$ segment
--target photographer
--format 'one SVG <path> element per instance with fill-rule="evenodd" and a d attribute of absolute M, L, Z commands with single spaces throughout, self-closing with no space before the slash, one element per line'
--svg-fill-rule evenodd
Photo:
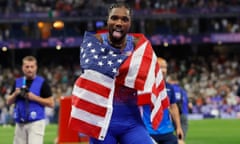
<path fill-rule="evenodd" d="M 43 77 L 37 75 L 37 61 L 35 57 L 31 56 L 25 56 L 22 61 L 22 69 L 24 76 L 16 79 L 11 93 L 7 98 L 7 105 L 15 104 L 14 113 L 14 117 L 16 124 L 14 138 L 14 144 L 28 144 L 32 143 L 37 144 L 43 144 L 44 133 L 45 129 L 45 106 L 53 108 L 54 106 L 54 101 L 52 95 L 51 89 L 49 85 Z"/>

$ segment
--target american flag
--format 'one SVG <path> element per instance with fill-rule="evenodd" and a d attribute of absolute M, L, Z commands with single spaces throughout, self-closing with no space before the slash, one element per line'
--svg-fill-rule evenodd
<path fill-rule="evenodd" d="M 90 33 L 86 32 L 81 46 L 80 57 L 80 62 L 81 66 L 84 70 L 83 74 L 79 76 L 75 83 L 72 94 L 72 109 L 69 124 L 70 127 L 80 132 L 100 140 L 104 140 L 109 124 L 112 113 L 112 106 L 115 82 L 131 88 L 137 89 L 139 93 L 138 99 L 139 105 L 148 104 L 152 106 L 151 120 L 154 128 L 157 128 L 162 118 L 162 110 L 168 107 L 169 103 L 162 74 L 158 63 L 157 62 L 157 58 L 153 50 L 149 41 L 141 34 L 133 34 L 133 36 L 137 37 L 139 40 L 134 50 L 130 56 L 123 55 L 117 50 L 111 48 L 101 43 Z"/>

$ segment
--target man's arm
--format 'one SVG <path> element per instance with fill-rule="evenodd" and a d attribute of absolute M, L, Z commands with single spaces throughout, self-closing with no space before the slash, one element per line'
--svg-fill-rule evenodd
<path fill-rule="evenodd" d="M 176 134 L 178 138 L 179 139 L 183 139 L 183 136 L 184 138 L 183 132 L 180 121 L 180 116 L 178 108 L 176 103 L 172 104 L 171 104 L 169 109 L 170 111 L 170 113 L 176 128 Z"/>
<path fill-rule="evenodd" d="M 38 96 L 31 92 L 28 93 L 28 98 L 33 101 L 35 101 L 39 103 L 44 106 L 46 106 L 52 108 L 53 108 L 55 104 L 51 89 L 50 85 L 48 84 L 46 80 L 45 80 L 42 85 L 40 93 L 40 96 Z"/>
<path fill-rule="evenodd" d="M 27 96 L 29 100 L 35 101 L 41 104 L 42 105 L 47 106 L 53 108 L 54 106 L 54 101 L 53 96 L 47 97 L 48 98 L 43 98 L 39 96 L 37 96 L 33 93 L 32 92 L 28 92 Z"/>
<path fill-rule="evenodd" d="M 16 88 L 14 92 L 12 92 L 8 97 L 7 95 L 6 101 L 7 105 L 11 105 L 11 104 L 15 103 L 15 101 L 17 97 L 20 93 L 20 88 Z"/>

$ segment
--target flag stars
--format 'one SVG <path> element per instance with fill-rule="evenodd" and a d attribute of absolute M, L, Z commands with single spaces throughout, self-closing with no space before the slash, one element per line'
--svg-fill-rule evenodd
<path fill-rule="evenodd" d="M 112 64 L 113 66 L 113 62 L 112 61 L 108 61 L 108 63 L 107 64 L 111 66 Z"/>
<path fill-rule="evenodd" d="M 95 49 L 91 49 L 91 53 L 95 53 L 97 51 Z"/>
<path fill-rule="evenodd" d="M 105 52 L 105 48 L 102 47 L 101 50 L 101 52 Z"/>
<path fill-rule="evenodd" d="M 94 57 L 93 55 L 94 59 L 98 59 L 98 55 L 94 55 Z"/>
<path fill-rule="evenodd" d="M 82 41 L 84 41 L 80 47 L 80 58 L 81 66 L 85 69 L 90 69 L 95 70 L 99 72 L 103 73 L 113 78 L 119 73 L 119 68 L 123 62 L 127 57 L 127 56 L 120 53 L 121 52 L 116 51 L 105 45 L 97 41 L 94 41 L 95 39 L 92 41 L 83 39 L 85 40 Z"/>
<path fill-rule="evenodd" d="M 98 64 L 99 66 L 103 66 L 104 65 L 102 61 L 99 61 Z"/>
<path fill-rule="evenodd" d="M 85 59 L 85 63 L 88 63 L 89 61 L 89 59 Z"/>
<path fill-rule="evenodd" d="M 117 61 L 118 63 L 122 63 L 124 61 L 122 59 L 118 59 Z"/>
<path fill-rule="evenodd" d="M 80 50 L 80 52 L 83 53 L 84 52 L 84 48 L 82 47 L 80 47 L 81 52 Z"/>
<path fill-rule="evenodd" d="M 87 45 L 87 47 L 91 47 L 92 45 L 92 43 L 90 41 Z"/>
<path fill-rule="evenodd" d="M 82 58 L 85 58 L 86 56 L 85 52 L 82 56 Z"/>
<path fill-rule="evenodd" d="M 113 73 L 117 73 L 117 69 L 115 68 L 113 68 L 112 71 Z"/>
<path fill-rule="evenodd" d="M 112 55 L 115 53 L 113 51 L 109 51 L 109 54 Z"/>

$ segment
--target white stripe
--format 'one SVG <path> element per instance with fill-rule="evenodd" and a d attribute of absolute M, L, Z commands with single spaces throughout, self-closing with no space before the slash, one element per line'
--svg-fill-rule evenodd
<path fill-rule="evenodd" d="M 105 107 L 107 106 L 109 102 L 108 101 L 110 100 L 102 96 L 95 93 L 89 91 L 85 89 L 82 89 L 82 88 L 75 85 L 74 86 L 72 93 L 75 96 L 84 100 L 92 103 L 98 105 Z"/>
<path fill-rule="evenodd" d="M 164 79 L 162 72 L 162 70 L 160 69 L 157 74 L 156 79 L 156 87 L 160 87 L 159 86 Z"/>
<path fill-rule="evenodd" d="M 151 121 L 153 121 L 153 119 L 156 114 L 162 105 L 162 103 L 161 103 L 163 99 L 167 96 L 166 93 L 166 92 L 165 90 L 161 91 L 158 97 L 157 98 L 154 94 L 154 97 L 152 93 L 151 99 L 152 103 L 153 101 L 154 107 L 151 113 Z"/>
<path fill-rule="evenodd" d="M 144 42 L 137 50 L 135 50 L 132 56 L 127 76 L 126 76 L 124 85 L 130 87 L 130 88 L 134 88 L 135 84 L 135 82 L 138 72 L 140 68 L 140 64 L 142 63 L 142 58 L 144 54 L 147 43 L 148 42 Z"/>
<path fill-rule="evenodd" d="M 115 85 L 113 83 L 113 86 L 111 92 L 109 96 L 109 101 L 107 102 L 109 102 L 108 106 L 109 106 L 107 110 L 107 113 L 105 118 L 104 125 L 101 130 L 99 137 L 100 140 L 103 140 L 105 137 L 107 133 L 109 126 L 110 120 L 112 115 L 113 109 L 112 105 L 114 94 L 115 89 Z M 115 81 L 114 82 L 115 84 Z"/>
<path fill-rule="evenodd" d="M 101 73 L 94 70 L 91 70 L 87 69 L 89 70 L 84 70 L 84 72 L 81 76 L 81 77 L 86 79 L 100 84 L 105 86 L 106 87 L 111 88 L 112 86 L 112 82 L 115 81 L 111 78 Z"/>
<path fill-rule="evenodd" d="M 167 93 L 166 89 L 167 91 L 167 89 L 165 88 L 161 93 L 163 94 L 160 95 L 162 100 L 166 98 L 167 96 L 168 98 Z"/>
<path fill-rule="evenodd" d="M 75 118 L 79 120 L 81 120 L 90 124 L 100 127 L 104 127 L 105 125 L 105 120 L 107 120 L 103 117 L 101 117 L 97 115 L 95 115 L 86 111 L 81 110 L 74 106 L 72 106 L 71 117 Z"/>
<path fill-rule="evenodd" d="M 144 91 L 148 92 L 152 92 L 153 83 L 154 84 L 156 79 L 155 74 L 155 69 L 157 58 L 154 53 L 155 52 L 152 52 L 153 54 L 151 63 L 147 77 L 146 82 L 145 80 Z"/>

